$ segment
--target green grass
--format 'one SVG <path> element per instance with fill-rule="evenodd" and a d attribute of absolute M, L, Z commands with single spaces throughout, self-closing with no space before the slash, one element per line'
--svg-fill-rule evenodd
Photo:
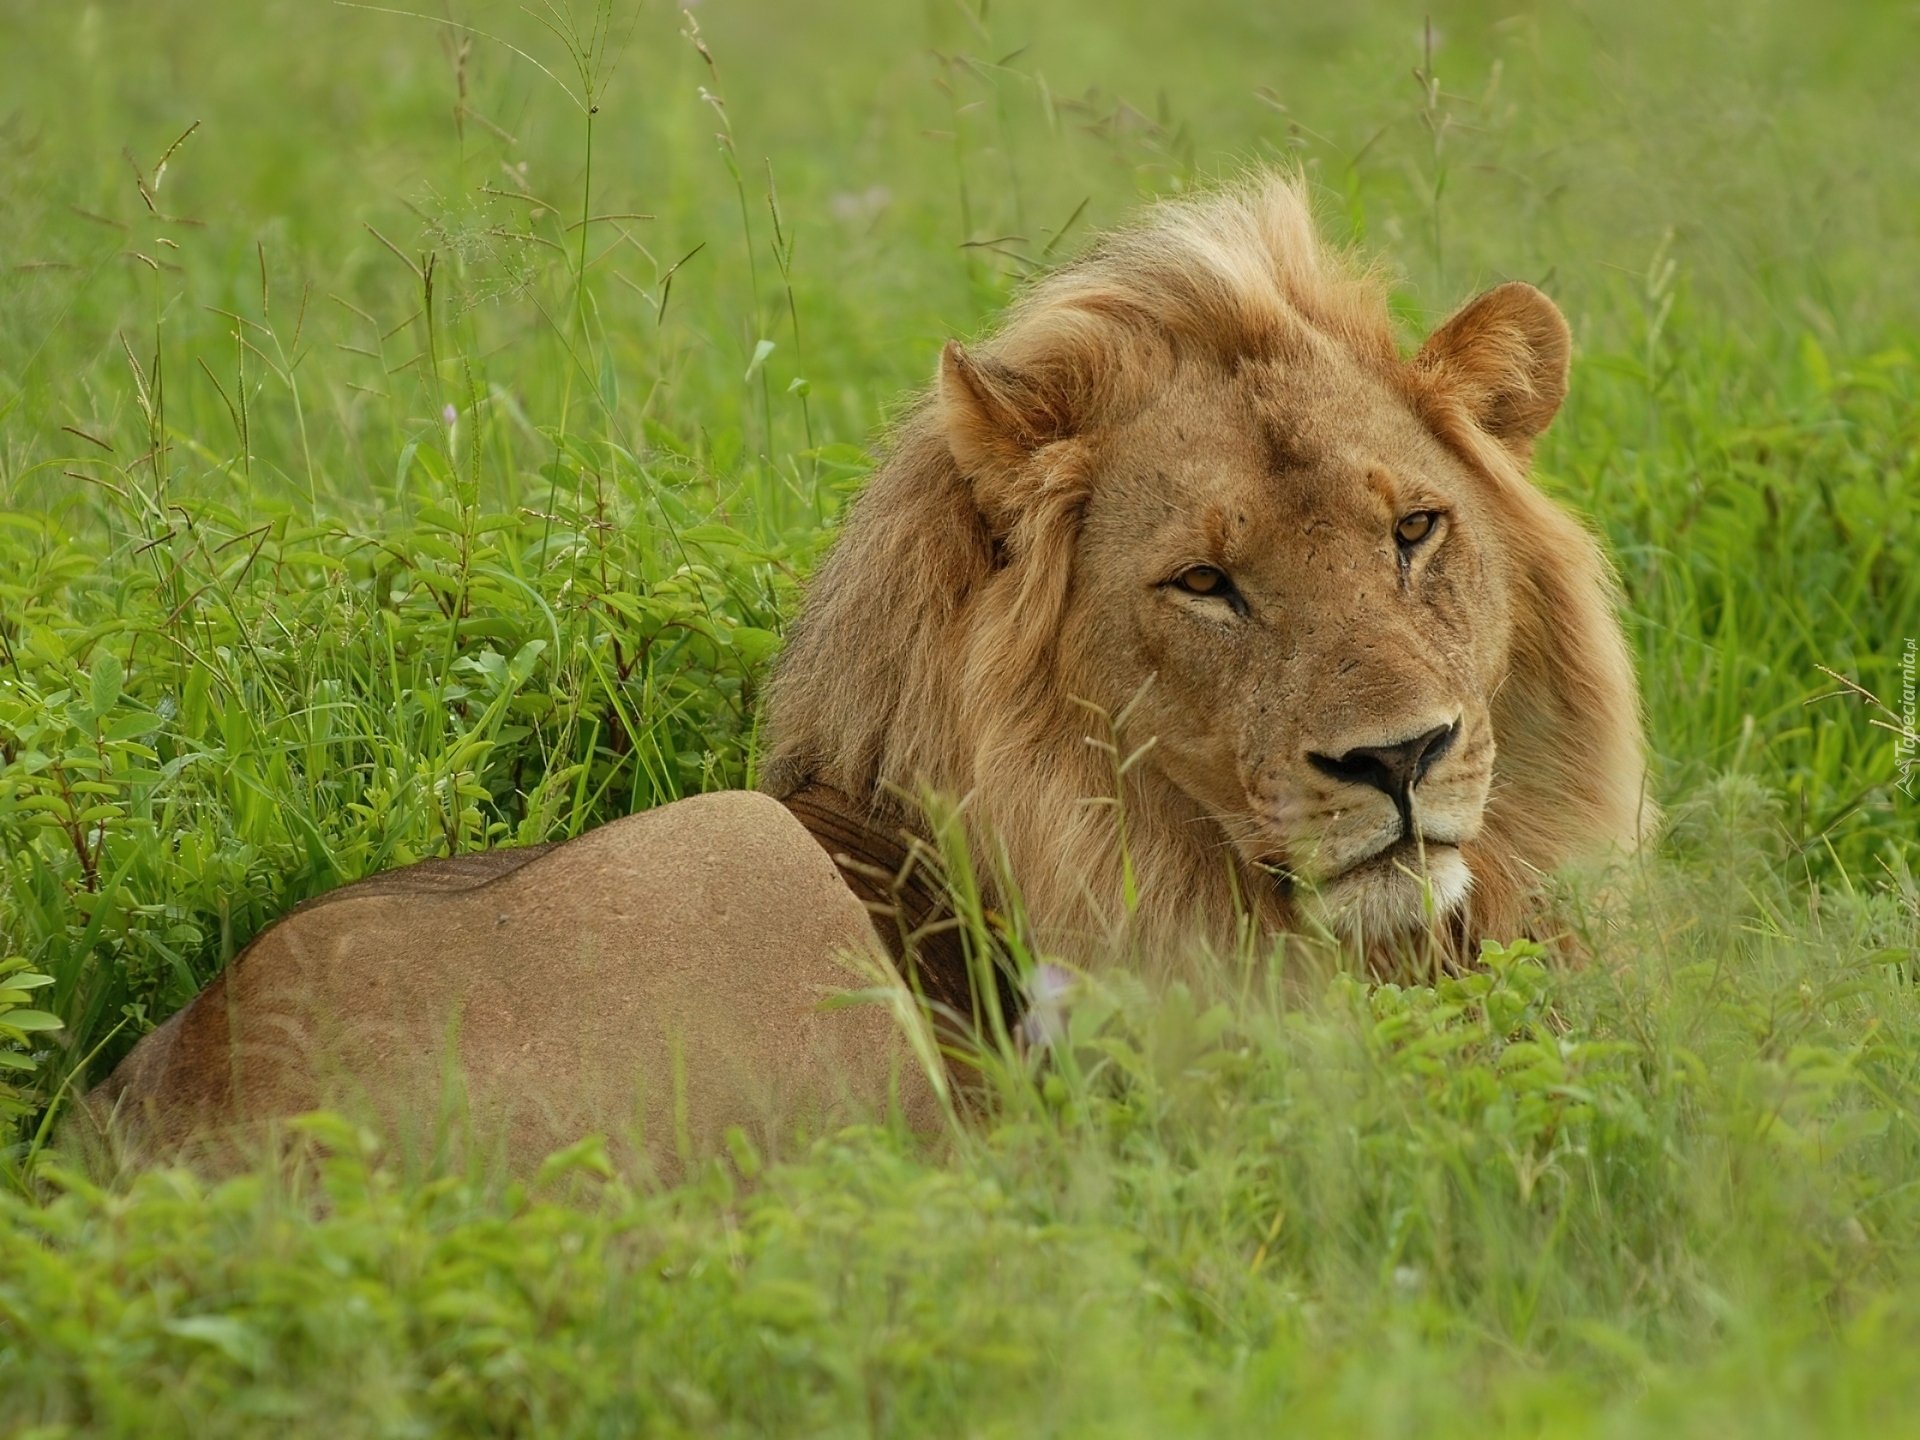
<path fill-rule="evenodd" d="M 710 64 L 667 8 L 454 11 L 478 30 L 321 3 L 0 4 L 0 955 L 26 961 L 0 989 L 0 1099 L 13 1127 L 0 1245 L 0 1429 L 35 1434 L 1205 1433 L 1830 1434 L 1920 1426 L 1920 1014 L 1913 991 L 1915 802 L 1897 788 L 1893 737 L 1817 667 L 1898 699 L 1902 646 L 1920 632 L 1920 170 L 1910 6 L 1435 8 L 1385 6 L 728 4 L 696 8 Z M 1330 229 L 1392 265 L 1408 338 L 1488 282 L 1530 278 L 1559 299 L 1578 337 L 1572 397 L 1539 456 L 1543 482 L 1594 519 L 1619 563 L 1670 836 L 1606 897 L 1570 891 L 1590 963 L 1567 973 L 1507 951 L 1491 973 L 1431 990 L 1363 990 L 1280 957 L 1237 957 L 1164 992 L 1115 973 L 1080 1001 L 1049 1069 L 1004 1077 L 989 1118 L 934 1145 L 865 1130 L 763 1158 L 743 1148 L 669 1192 L 608 1174 L 589 1146 L 520 1186 L 453 1158 L 423 1172 L 336 1128 L 323 1165 L 206 1185 L 170 1171 L 96 1185 L 35 1150 L 81 1067 L 96 1077 L 291 903 L 364 874 L 450 850 L 552 839 L 688 792 L 752 782 L 757 692 L 781 631 L 887 416 L 1031 274 L 1140 202 L 1264 160 L 1306 166 Z"/>

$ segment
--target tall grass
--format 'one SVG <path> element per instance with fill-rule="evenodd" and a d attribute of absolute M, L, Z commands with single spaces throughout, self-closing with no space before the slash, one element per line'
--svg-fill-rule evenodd
<path fill-rule="evenodd" d="M 880 1128 L 828 1136 L 795 1162 L 768 1166 L 744 1139 L 671 1192 L 631 1187 L 588 1141 L 513 1185 L 461 1166 L 412 1180 L 372 1135 L 326 1117 L 305 1123 L 325 1158 L 212 1186 L 168 1170 L 107 1191 L 50 1162 L 44 1200 L 0 1199 L 5 1379 L 18 1416 L 83 1432 L 604 1434 L 1249 1433 L 1723 1434 L 1897 1432 L 1911 1417 L 1920 1187 L 1911 894 L 1814 904 L 1768 851 L 1764 796 L 1738 778 L 1718 784 L 1679 820 L 1692 870 L 1647 867 L 1585 922 L 1607 964 L 1554 972 L 1525 944 L 1490 951 L 1484 971 L 1428 989 L 1301 981 L 1287 959 L 1220 963 L 1156 991 L 1118 971 L 1084 979 L 1048 1049 L 989 1065 L 988 1118 L 956 1129 L 941 1148 Z"/>
<path fill-rule="evenodd" d="M 1365 1429 L 1827 1429 L 1898 1420 L 1914 1323 L 1913 808 L 1895 789 L 1892 739 L 1819 666 L 1889 695 L 1919 617 L 1914 259 L 1920 258 L 1910 16 L 1897 6 L 1531 11 L 1053 5 L 629 7 L 604 3 L 401 15 L 369 6 L 0 6 L 0 906 L 0 955 L 47 984 L 0 988 L 15 1175 L 62 1085 L 103 1071 L 295 900 L 434 853 L 552 839 L 689 792 L 753 781 L 757 692 L 800 584 L 871 465 L 869 443 L 938 352 L 1130 206 L 1262 159 L 1304 167 L 1332 230 L 1385 259 L 1409 338 L 1483 284 L 1517 275 L 1554 292 L 1578 337 L 1573 396 L 1538 458 L 1544 484 L 1592 517 L 1617 559 L 1672 836 L 1626 883 L 1569 890 L 1590 964 L 1565 975 L 1516 950 L 1440 989 L 1359 991 L 1290 952 L 1224 960 L 1171 990 L 1116 974 L 1083 980 L 1051 1046 L 1002 1056 L 992 1112 L 931 1150 L 887 1132 L 841 1136 L 800 1159 L 738 1152 L 674 1193 L 633 1193 L 582 1150 L 529 1191 L 480 1173 L 401 1179 L 371 1139 L 331 1132 L 322 1180 L 260 1174 L 214 1189 L 169 1173 L 111 1191 L 43 1166 L 44 1191 L 6 1201 L 0 1360 L 24 1424 L 122 1429 L 572 1433 L 780 1431 Z"/>

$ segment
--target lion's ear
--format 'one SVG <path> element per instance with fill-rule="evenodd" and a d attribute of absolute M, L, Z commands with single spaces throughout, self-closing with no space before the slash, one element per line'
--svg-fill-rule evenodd
<path fill-rule="evenodd" d="M 1530 454 L 1533 440 L 1544 431 L 1560 407 L 1567 390 L 1572 336 L 1560 311 L 1544 293 L 1522 282 L 1509 282 L 1488 291 L 1466 305 L 1430 336 L 1413 363 L 1431 384 L 1457 399 L 1480 427 L 1525 460 Z"/>
<path fill-rule="evenodd" d="M 1026 418 L 1027 387 L 1018 376 L 1003 367 L 981 362 L 969 355 L 957 340 L 948 340 L 942 351 L 939 378 L 939 398 L 948 444 L 962 470 L 968 473 L 1017 465 L 1025 460 L 1035 447 Z"/>
<path fill-rule="evenodd" d="M 1078 388 L 1067 373 L 1027 373 L 992 360 L 970 356 L 957 341 L 948 341 L 942 355 L 938 393 L 941 421 L 951 453 L 971 483 L 983 511 L 998 532 L 1010 526 L 1026 488 L 1018 480 L 1037 452 L 1075 434 L 1079 423 Z"/>

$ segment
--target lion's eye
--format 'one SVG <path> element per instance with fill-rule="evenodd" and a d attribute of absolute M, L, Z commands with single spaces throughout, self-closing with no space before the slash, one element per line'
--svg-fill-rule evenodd
<path fill-rule="evenodd" d="M 1231 578 L 1222 570 L 1214 566 L 1199 565 L 1189 567 L 1162 583 L 1191 595 L 1225 603 L 1235 615 L 1245 617 L 1249 608 Z"/>
<path fill-rule="evenodd" d="M 1419 544 L 1430 536 L 1439 518 L 1437 512 L 1425 511 L 1410 514 L 1402 518 L 1395 527 L 1396 538 L 1401 545 L 1409 547 Z"/>
<path fill-rule="evenodd" d="M 1211 566 L 1194 566 L 1176 576 L 1173 583 L 1189 593 L 1196 595 L 1220 597 L 1229 595 L 1234 591 L 1231 582 L 1223 572 Z"/>

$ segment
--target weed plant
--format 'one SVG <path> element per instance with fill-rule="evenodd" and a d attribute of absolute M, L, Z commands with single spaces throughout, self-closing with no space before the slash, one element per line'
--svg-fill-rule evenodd
<path fill-rule="evenodd" d="M 17 1434 L 1337 1433 L 1834 1434 L 1912 1426 L 1920 1318 L 1920 1018 L 1913 999 L 1915 809 L 1901 786 L 1902 657 L 1919 630 L 1919 184 L 1910 6 L 1562 9 L 1060 5 L 478 4 L 419 17 L 364 4 L 0 4 L 0 1110 L 13 1130 L 0 1232 L 0 1427 Z M 422 1175 L 337 1118 L 306 1121 L 325 1161 L 211 1184 L 174 1170 L 103 1180 L 44 1155 L 59 1111 L 292 903 L 366 874 L 441 853 L 554 839 L 691 792 L 753 783 L 758 692 L 801 584 L 873 462 L 871 444 L 951 336 L 977 333 L 1029 275 L 1070 257 L 1099 225 L 1254 161 L 1302 166 L 1332 231 L 1391 265 L 1408 341 L 1478 287 L 1517 276 L 1554 292 L 1577 333 L 1573 395 L 1538 457 L 1542 483 L 1593 519 L 1616 558 L 1670 831 L 1624 878 L 1564 882 L 1583 966 L 1566 969 L 1515 943 L 1439 987 L 1364 987 L 1300 947 L 1198 963 L 1176 982 L 1116 969 L 1076 979 L 1044 1043 L 995 1049 L 986 1111 L 931 1142 L 878 1126 L 766 1156 L 741 1143 L 676 1189 L 613 1173 L 590 1139 L 522 1183 L 452 1158 Z M 1890 702 L 1875 711 L 1823 665 Z"/>

